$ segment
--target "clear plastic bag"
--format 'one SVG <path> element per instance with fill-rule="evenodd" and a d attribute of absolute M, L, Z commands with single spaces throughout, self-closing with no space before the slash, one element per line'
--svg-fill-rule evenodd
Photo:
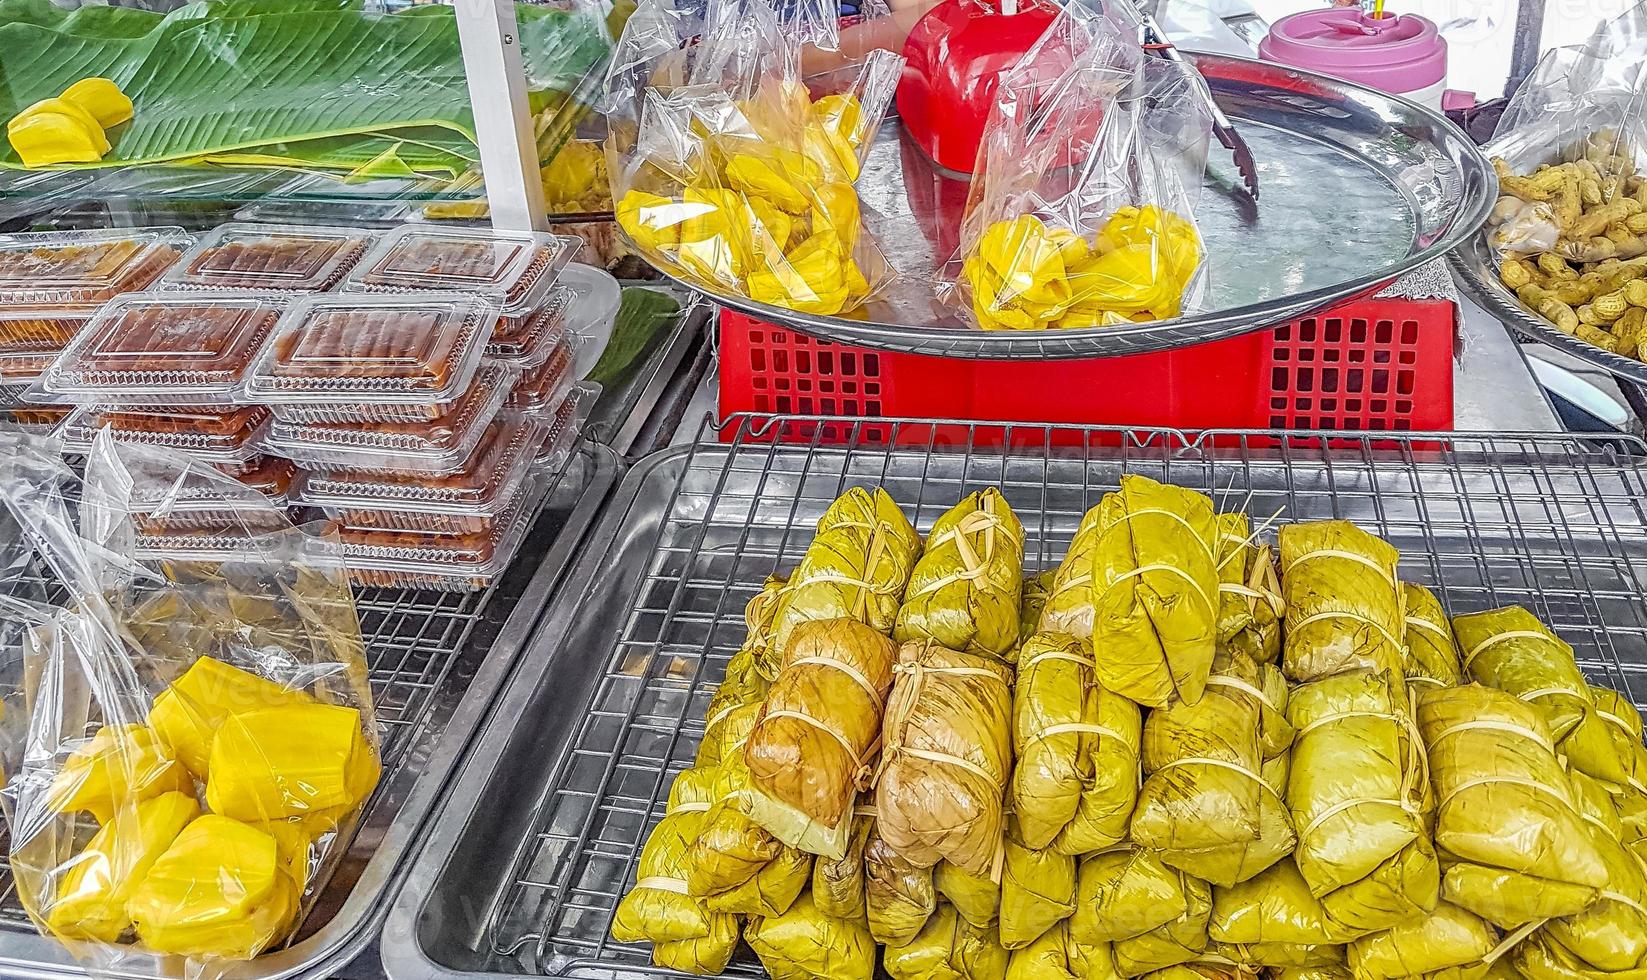
<path fill-rule="evenodd" d="M 81 481 L 63 464 L 55 442 L 0 431 L 0 499 L 64 597 L 28 633 L 23 656 L 31 677 L 26 741 L 4 795 L 11 829 L 9 858 L 20 900 L 43 934 L 57 938 L 94 974 L 160 971 L 189 978 L 210 977 L 285 941 L 334 865 L 380 775 L 380 751 L 362 640 L 338 541 L 296 529 L 262 495 L 178 452 L 116 443 L 106 431 L 96 437 Z M 170 494 L 189 500 L 209 493 L 221 497 L 227 511 L 257 516 L 238 529 L 238 546 L 209 563 L 139 562 L 137 511 Z"/>
<path fill-rule="evenodd" d="M 649 0 L 629 19 L 614 55 L 605 98 L 611 132 L 606 147 L 618 223 L 650 261 L 705 289 L 816 315 L 849 313 L 878 291 L 892 274 L 876 241 L 866 231 L 854 182 L 896 86 L 903 58 L 887 50 L 873 51 L 856 74 L 838 73 L 839 90 L 815 97 L 802 82 L 799 52 L 807 39 L 829 48 L 835 42 L 835 11 L 811 0 L 783 19 L 763 0 L 711 0 L 706 8 L 690 6 L 691 0 Z"/>
<path fill-rule="evenodd" d="M 1191 68 L 1145 55 L 1123 9 L 1112 3 L 1107 17 L 1076 6 L 1066 8 L 1013 69 L 1002 75 L 995 108 L 985 129 L 961 227 L 960 247 L 947 272 L 982 329 L 1084 327 L 1173 318 L 1194 305 L 1204 286 L 1204 250 L 1194 217 L 1195 196 L 1206 161 L 1212 122 L 1195 88 L 1206 84 Z"/>

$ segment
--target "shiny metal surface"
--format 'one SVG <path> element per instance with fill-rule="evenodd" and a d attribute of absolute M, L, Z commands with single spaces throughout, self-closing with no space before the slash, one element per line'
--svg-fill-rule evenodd
<path fill-rule="evenodd" d="M 674 974 L 650 966 L 647 949 L 608 938 L 613 909 L 633 880 L 644 836 L 662 815 L 670 782 L 695 756 L 709 699 L 745 635 L 743 608 L 769 573 L 796 564 L 829 502 L 850 485 L 883 485 L 923 530 L 967 491 L 1000 485 L 1026 529 L 1026 567 L 1049 568 L 1061 558 L 1083 513 L 1130 471 L 1206 490 L 1224 507 L 1290 520 L 1348 518 L 1379 532 L 1403 551 L 1402 576 L 1432 585 L 1454 612 L 1525 603 L 1572 644 L 1586 673 L 1642 702 L 1647 698 L 1647 613 L 1638 594 L 1647 571 L 1647 444 L 1565 435 L 1337 434 L 1329 451 L 1318 434 L 1214 432 L 1195 437 L 1167 431 L 834 419 L 845 445 L 814 443 L 818 420 L 737 418 L 699 431 L 696 443 L 652 454 L 628 474 L 510 681 L 390 915 L 382 944 L 385 967 L 394 980 L 485 980 L 542 975 L 618 980 Z M 740 978 L 765 975 L 744 949 L 726 973 Z"/>
<path fill-rule="evenodd" d="M 1492 255 L 1484 234 L 1476 234 L 1459 246 L 1448 258 L 1461 287 L 1483 308 L 1520 334 L 1548 345 L 1595 365 L 1626 381 L 1647 386 L 1647 363 L 1602 349 L 1565 333 L 1521 304 L 1515 295 L 1499 281 Z"/>
<path fill-rule="evenodd" d="M 938 300 L 938 272 L 953 253 L 966 187 L 936 171 L 891 120 L 883 127 L 858 183 L 866 219 L 899 276 L 887 292 L 850 317 L 816 317 L 729 296 L 715 296 L 718 302 L 819 337 L 883 349 L 972 358 L 1041 359 L 1134 354 L 1225 338 L 1317 311 L 1372 290 L 1446 251 L 1480 228 L 1495 198 L 1496 180 L 1488 163 L 1467 136 L 1436 113 L 1399 98 L 1300 70 L 1218 55 L 1192 55 L 1219 103 L 1252 147 L 1263 192 L 1255 206 L 1239 189 L 1240 178 L 1227 155 L 1213 152 L 1197 216 L 1210 253 L 1207 311 L 1164 323 L 1053 331 L 982 331 L 972 326 L 965 310 Z"/>
<path fill-rule="evenodd" d="M 454 767 L 495 698 L 550 596 L 616 480 L 617 459 L 609 449 L 594 447 L 577 456 L 551 486 L 546 507 L 510 572 L 488 591 L 468 594 L 375 589 L 357 591 L 357 607 L 367 645 L 370 679 L 383 736 L 384 774 L 342 863 L 315 902 L 292 945 L 231 970 L 224 979 L 331 977 L 377 938 L 393 895 L 410 868 L 410 858 L 429 827 L 431 814 L 446 797 Z M 47 980 L 85 974 L 58 943 L 38 935 L 17 904 L 9 873 L 5 873 L 0 933 L 0 975 Z M 117 975 L 144 978 L 173 976 L 152 959 Z"/>

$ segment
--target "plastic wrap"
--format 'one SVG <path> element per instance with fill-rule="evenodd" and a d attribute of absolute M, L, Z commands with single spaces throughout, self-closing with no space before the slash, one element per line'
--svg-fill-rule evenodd
<path fill-rule="evenodd" d="M 309 225 L 275 225 L 234 222 L 222 225 L 201 238 L 160 281 L 161 290 L 269 290 L 285 292 L 318 292 L 332 289 L 353 269 L 378 236 L 352 227 Z"/>
<path fill-rule="evenodd" d="M 947 271 L 983 329 L 1031 329 L 1096 326 L 1172 318 L 1195 305 L 1204 285 L 1204 248 L 1194 220 L 1195 196 L 1206 161 L 1211 121 L 1195 88 L 1205 84 L 1191 68 L 1145 55 L 1131 32 L 1103 17 L 1074 6 L 1065 10 L 1015 67 L 1002 75 L 997 100 L 983 134 L 960 233 L 960 246 Z"/>
<path fill-rule="evenodd" d="M 499 293 L 502 314 L 511 317 L 526 316 L 540 304 L 561 270 L 582 245 L 581 239 L 534 232 L 500 232 L 487 229 L 443 228 L 405 224 L 387 233 L 343 281 L 344 292 L 409 292 L 450 290 Z"/>
<path fill-rule="evenodd" d="M 710 0 L 706 8 L 691 6 L 691 0 L 650 0 L 628 20 L 608 74 L 605 104 L 611 129 L 606 148 L 618 223 L 644 254 L 668 272 L 707 289 L 819 316 L 852 312 L 891 276 L 880 247 L 865 228 L 854 182 L 897 83 L 903 58 L 888 51 L 873 51 L 855 77 L 843 77 L 840 90 L 815 97 L 801 81 L 800 50 L 807 37 L 833 48 L 836 10 L 812 0 L 779 13 L 762 0 Z"/>
<path fill-rule="evenodd" d="M 0 498 L 70 599 L 29 635 L 39 668 L 24 754 L 7 787 L 11 865 L 21 903 L 44 933 L 56 937 L 95 974 L 141 972 L 150 953 L 174 954 L 187 977 L 213 976 L 286 940 L 330 870 L 380 774 L 379 744 L 361 636 L 336 540 L 296 530 L 253 491 L 178 453 L 120 444 L 99 434 L 80 482 L 62 462 L 53 443 L 0 432 Z M 135 501 L 198 489 L 268 519 L 238 527 L 240 546 L 212 562 L 153 565 L 139 559 Z"/>

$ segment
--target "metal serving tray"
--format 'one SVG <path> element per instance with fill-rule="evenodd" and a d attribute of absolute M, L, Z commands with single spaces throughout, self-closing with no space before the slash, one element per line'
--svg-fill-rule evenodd
<path fill-rule="evenodd" d="M 876 235 L 897 276 L 886 291 L 849 316 L 831 317 L 803 314 L 729 295 L 715 295 L 716 302 L 817 337 L 881 349 L 966 358 L 1031 359 L 1127 355 L 1208 342 L 1295 319 L 1377 290 L 1404 273 L 1441 256 L 1480 228 L 1496 198 L 1496 176 L 1469 137 L 1439 114 L 1401 98 L 1307 71 L 1220 55 L 1192 54 L 1217 101 L 1249 143 L 1257 163 L 1261 195 L 1256 204 L 1243 194 L 1229 154 L 1214 144 L 1195 213 L 1208 253 L 1208 292 L 1203 311 L 1168 322 L 1080 329 L 984 331 L 974 327 L 964 306 L 941 301 L 936 287 L 955 248 L 966 184 L 940 173 L 892 120 L 882 127 L 857 183 L 865 208 L 865 227 Z"/>
<path fill-rule="evenodd" d="M 999 485 L 1026 526 L 1028 567 L 1048 568 L 1061 558 L 1081 516 L 1128 471 L 1207 490 L 1222 507 L 1293 520 L 1345 517 L 1380 532 L 1404 551 L 1403 574 L 1435 587 L 1456 612 L 1525 603 L 1573 644 L 1587 673 L 1642 703 L 1647 694 L 1647 472 L 1647 445 L 1631 440 L 1560 436 L 1373 435 L 1324 443 L 1309 435 L 1060 429 L 1055 448 L 1047 427 L 873 422 L 884 439 L 851 447 L 763 443 L 781 429 L 808 439 L 814 421 L 733 419 L 725 433 L 706 428 L 697 444 L 655 453 L 631 470 L 503 695 L 389 917 L 383 940 L 385 966 L 395 980 L 543 975 L 631 979 L 668 973 L 649 966 L 646 948 L 613 943 L 607 935 L 613 908 L 634 877 L 639 846 L 662 813 L 671 778 L 693 760 L 710 696 L 744 637 L 743 606 L 770 573 L 798 562 L 827 503 L 851 485 L 883 485 L 923 529 L 968 491 Z M 763 975 L 746 950 L 727 971 L 731 976 Z M 1003 441 L 1016 447 L 1008 453 L 982 446 Z"/>
<path fill-rule="evenodd" d="M 293 944 L 230 971 L 227 978 L 331 977 L 377 938 L 390 903 L 430 822 L 430 815 L 445 796 L 454 768 L 536 624 L 549 597 L 616 481 L 618 462 L 611 450 L 594 446 L 575 457 L 548 490 L 547 505 L 520 554 L 540 556 L 537 562 L 521 559 L 487 591 L 468 593 L 375 589 L 356 590 L 356 603 L 367 648 L 371 685 L 383 737 L 384 773 L 346 856 L 315 903 Z M 18 903 L 9 871 L 0 863 L 0 976 L 52 979 L 84 973 L 58 942 L 39 936 Z M 166 976 L 153 961 L 117 975 L 138 978 Z"/>

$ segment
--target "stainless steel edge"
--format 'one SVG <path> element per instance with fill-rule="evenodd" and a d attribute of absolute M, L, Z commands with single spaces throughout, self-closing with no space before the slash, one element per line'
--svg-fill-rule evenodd
<path fill-rule="evenodd" d="M 1485 310 L 1518 333 L 1593 364 L 1626 381 L 1647 386 L 1647 363 L 1602 349 L 1561 331 L 1548 321 L 1525 308 L 1513 293 L 1499 281 L 1485 235 L 1476 234 L 1461 244 L 1447 258 L 1464 291 Z"/>
<path fill-rule="evenodd" d="M 606 558 L 618 536 L 626 529 L 638 493 L 652 471 L 692 452 L 690 447 L 676 447 L 651 454 L 629 469 L 619 488 L 612 494 L 601 521 L 587 539 L 580 558 L 566 576 L 560 594 L 564 600 L 554 604 L 517 661 L 518 666 L 477 737 L 435 825 L 409 863 L 411 871 L 395 897 L 383 929 L 381 943 L 384 969 L 391 980 L 497 980 L 497 973 L 453 970 L 429 958 L 417 938 L 418 922 L 425 913 L 424 903 L 439 878 L 449 870 L 449 860 L 473 816 L 483 804 L 482 791 L 492 779 L 502 753 L 520 726 L 522 712 L 561 660 L 563 642 L 578 612 L 577 603 L 563 597 L 585 595 L 608 569 Z M 553 739 L 556 727 L 564 728 L 567 719 L 537 719 L 544 728 L 539 737 Z M 497 840 L 497 847 L 524 847 L 524 841 Z M 581 703 L 574 692 L 567 691 L 562 704 Z M 565 761 L 557 757 L 556 768 Z"/>
<path fill-rule="evenodd" d="M 221 980 L 277 980 L 328 977 L 351 962 L 377 938 L 400 885 L 414 867 L 422 841 L 447 798 L 447 790 L 457 773 L 457 762 L 470 745 L 499 690 L 523 651 L 550 599 L 615 483 L 620 461 L 611 449 L 593 444 L 585 449 L 592 468 L 578 499 L 520 595 L 436 743 L 417 782 L 383 834 L 344 903 L 333 912 L 326 925 L 298 942 L 227 970 Z M 25 980 L 61 980 L 87 974 L 59 943 L 34 933 L 0 933 L 0 976 Z M 177 971 L 114 969 L 100 971 L 102 976 L 134 980 L 173 975 Z M 144 957 L 141 961 L 155 965 L 156 958 Z"/>

